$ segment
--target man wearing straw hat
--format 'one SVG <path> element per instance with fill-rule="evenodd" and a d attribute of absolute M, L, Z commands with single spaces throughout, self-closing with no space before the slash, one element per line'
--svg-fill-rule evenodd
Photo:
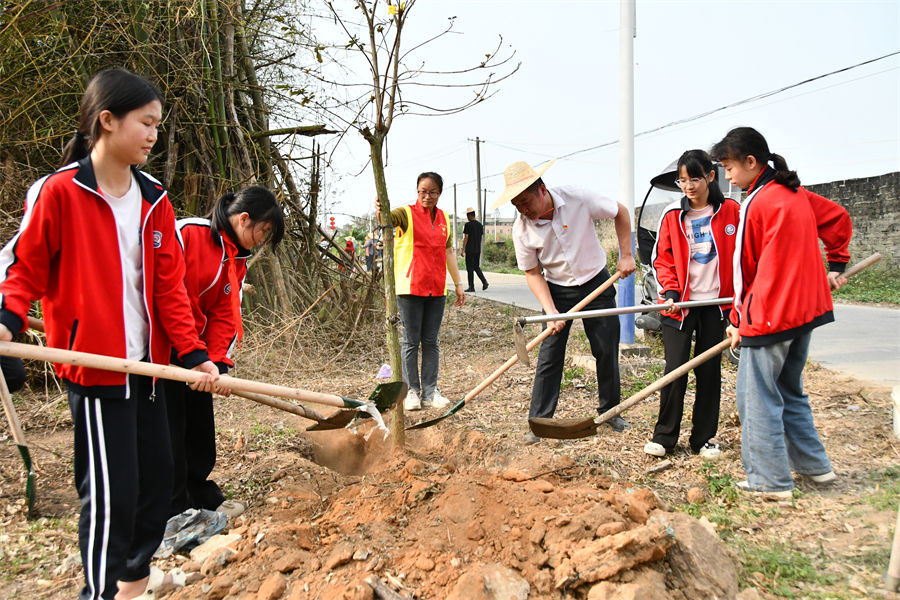
<path fill-rule="evenodd" d="M 525 272 L 528 285 L 539 301 L 545 314 L 565 313 L 611 277 L 606 267 L 606 254 L 599 242 L 594 226 L 594 219 L 613 219 L 619 244 L 619 258 L 617 269 L 624 277 L 630 275 L 636 267 L 631 248 L 631 226 L 628 211 L 623 205 L 590 190 L 576 186 L 564 186 L 548 189 L 541 177 L 553 163 L 555 159 L 535 169 L 522 160 L 511 165 L 504 172 L 506 188 L 492 206 L 492 211 L 510 200 L 520 214 L 513 224 L 513 238 L 519 268 Z M 552 417 L 557 406 L 571 321 L 552 321 L 545 324 L 555 332 L 541 343 L 528 418 Z M 619 319 L 614 316 L 585 319 L 583 323 L 596 363 L 600 414 L 620 403 L 620 381 L 618 365 Z M 616 289 L 612 286 L 583 309 L 594 310 L 616 307 Z M 622 417 L 618 416 L 606 423 L 616 431 L 623 431 L 630 426 Z M 536 443 L 540 440 L 530 432 L 525 435 L 525 443 Z"/>
<path fill-rule="evenodd" d="M 474 283 L 474 277 L 476 274 L 482 283 L 482 290 L 488 290 L 488 283 L 484 275 L 480 266 L 480 259 L 484 229 L 481 223 L 477 221 L 474 207 L 469 207 L 466 212 L 468 221 L 465 226 L 463 231 L 464 235 L 461 251 L 462 256 L 466 258 L 466 266 L 468 277 L 468 288 L 465 293 L 475 292 Z"/>

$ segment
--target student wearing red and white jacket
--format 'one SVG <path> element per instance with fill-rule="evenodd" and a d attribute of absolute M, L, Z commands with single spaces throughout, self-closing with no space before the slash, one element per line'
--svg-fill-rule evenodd
<path fill-rule="evenodd" d="M 189 297 L 197 334 L 207 345 L 209 355 L 221 374 L 226 374 L 234 365 L 230 355 L 243 334 L 241 311 L 242 286 L 247 270 L 247 259 L 252 248 L 269 239 L 274 252 L 284 235 L 284 220 L 282 210 L 272 192 L 261 186 L 253 186 L 219 198 L 208 218 L 191 218 L 178 221 L 177 225 L 182 242 L 186 267 L 184 283 Z M 181 382 L 166 381 L 168 419 L 175 472 L 170 517 L 192 508 L 216 510 L 232 517 L 240 515 L 246 507 L 240 502 L 226 499 L 219 486 L 208 478 L 216 462 L 215 426 L 212 394 L 205 391 L 194 391 Z M 173 353 L 171 362 L 181 365 L 181 359 Z M 228 390 L 217 390 L 227 395 Z"/>
<path fill-rule="evenodd" d="M 65 149 L 61 168 L 30 187 L 20 229 L 0 254 L 0 340 L 8 341 L 25 327 L 31 301 L 41 300 L 48 346 L 167 365 L 172 346 L 186 367 L 205 373 L 195 388 L 211 390 L 219 374 L 196 333 L 184 284 L 184 263 L 175 228 L 174 213 L 162 184 L 132 166 L 145 162 L 156 138 L 162 111 L 162 96 L 150 82 L 123 69 L 101 71 L 89 84 L 82 99 L 79 127 Z M 81 502 L 79 542 L 86 581 L 80 599 L 134 599 L 167 580 L 184 584 L 181 572 L 165 575 L 149 564 L 163 537 L 171 493 L 172 466 L 163 386 L 150 378 L 58 364 L 55 372 L 65 381 L 74 425 L 75 482 Z"/>
<path fill-rule="evenodd" d="M 736 401 L 742 426 L 742 456 L 748 479 L 736 485 L 744 491 L 790 498 L 794 487 L 792 471 L 820 485 L 835 479 L 829 459 L 816 429 L 802 379 L 813 328 L 834 321 L 830 290 L 839 289 L 847 280 L 841 275 L 849 261 L 848 245 L 853 231 L 849 213 L 839 205 L 802 188 L 796 172 L 789 170 L 784 158 L 771 152 L 764 137 L 751 127 L 734 128 L 712 150 L 714 157 L 720 160 L 730 181 L 748 191 L 742 206 L 734 264 L 735 307 L 728 330 L 733 346 L 742 346 L 738 375 Z M 818 240 L 823 240 L 829 267 L 826 275 Z"/>
<path fill-rule="evenodd" d="M 658 285 L 659 301 L 668 304 L 730 296 L 732 292 L 732 265 L 740 208 L 736 201 L 724 197 L 715 179 L 716 172 L 708 154 L 700 149 L 684 152 L 678 162 L 678 184 L 686 194 L 681 200 L 668 206 L 662 215 L 651 262 Z M 731 304 L 723 306 L 705 306 L 682 310 L 672 308 L 661 313 L 662 330 L 666 362 L 665 374 L 675 370 L 690 359 L 692 338 L 696 334 L 695 356 L 720 343 L 724 336 L 727 315 L 731 308 Z M 697 383 L 689 443 L 692 451 L 709 460 L 717 459 L 722 454 L 714 439 L 717 431 L 721 392 L 721 360 L 710 360 L 694 369 Z M 673 450 L 679 437 L 688 378 L 686 374 L 660 391 L 660 412 L 652 439 L 643 450 L 648 454 L 661 457 Z"/>

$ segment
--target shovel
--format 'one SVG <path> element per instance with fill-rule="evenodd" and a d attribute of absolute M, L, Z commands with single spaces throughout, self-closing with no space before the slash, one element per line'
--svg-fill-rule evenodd
<path fill-rule="evenodd" d="M 593 436 L 600 425 L 610 420 L 682 376 L 695 367 L 720 354 L 731 345 L 730 337 L 682 365 L 595 419 L 587 418 L 556 419 L 552 418 L 529 418 L 529 426 L 533 434 L 541 438 L 560 439 L 575 439 Z M 845 271 L 843 276 L 848 278 L 877 262 L 882 258 L 881 254 L 876 253 Z"/>
<path fill-rule="evenodd" d="M 407 427 L 406 429 L 423 429 L 433 426 L 462 409 L 467 403 L 479 394 L 516 363 L 521 359 L 518 353 L 507 361 L 461 400 L 451 407 L 448 412 L 434 419 L 426 421 Z M 595 290 L 572 308 L 575 311 L 582 309 L 611 286 L 620 278 L 620 273 L 616 272 Z M 528 364 L 528 352 L 539 344 L 552 333 L 552 329 L 546 329 L 525 347 L 525 363 Z M 558 318 L 559 315 L 552 315 Z"/>
<path fill-rule="evenodd" d="M 514 333 L 514 343 L 519 360 L 530 366 L 530 360 L 526 346 L 523 325 L 534 323 L 540 323 L 559 320 L 570 320 L 622 315 L 627 314 L 669 310 L 669 304 L 657 304 L 655 305 L 644 305 L 629 307 L 620 307 L 588 311 L 529 317 L 520 317 L 515 320 Z M 695 307 L 726 304 L 732 303 L 733 298 L 710 299 L 675 303 L 673 306 L 683 310 Z"/>
<path fill-rule="evenodd" d="M 8 388 L 4 375 L 0 372 L 0 396 L 2 400 L 4 410 L 15 442 L 22 457 L 27 472 L 26 487 L 26 496 L 28 507 L 28 516 L 31 517 L 36 496 L 36 489 L 34 481 L 35 474 L 28 446 L 25 440 L 23 431 L 12 401 L 11 395 Z"/>
<path fill-rule="evenodd" d="M 296 415 L 310 420 L 317 421 L 317 424 L 306 429 L 310 431 L 319 431 L 339 429 L 343 428 L 359 416 L 369 416 L 368 413 L 351 410 L 347 411 L 338 411 L 326 418 L 316 411 L 299 405 L 262 394 L 246 391 L 231 390 L 234 395 Z M 401 395 L 393 388 L 403 388 L 397 384 L 386 388 L 379 385 L 369 400 L 376 398 L 375 405 L 382 412 L 390 408 L 394 404 L 388 400 L 393 395 L 402 400 L 405 396 L 405 392 Z M 44 324 L 42 320 L 32 317 L 28 317 L 28 324 L 31 329 L 44 332 Z"/>
<path fill-rule="evenodd" d="M 34 346 L 12 342 L 0 342 L 0 355 L 13 356 L 30 359 L 147 376 L 188 383 L 194 383 L 202 377 L 201 373 L 173 366 L 167 366 L 100 355 L 59 349 Z M 374 416 L 373 412 L 378 413 L 377 408 L 386 409 L 406 397 L 408 386 L 403 382 L 393 382 L 379 385 L 366 402 L 340 396 L 315 392 L 221 375 L 216 384 L 229 389 L 257 394 L 266 394 L 283 398 L 310 402 L 343 408 L 361 409 Z"/>

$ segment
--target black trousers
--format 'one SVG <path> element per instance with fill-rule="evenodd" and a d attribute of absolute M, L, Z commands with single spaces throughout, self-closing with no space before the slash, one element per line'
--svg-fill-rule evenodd
<path fill-rule="evenodd" d="M 8 388 L 11 393 L 17 391 L 23 387 L 27 379 L 27 374 L 22 359 L 16 357 L 6 356 L 0 356 L 0 368 L 6 381 Z"/>
<path fill-rule="evenodd" d="M 190 508 L 214 510 L 226 499 L 219 486 L 208 478 L 215 465 L 216 459 L 215 425 L 212 394 L 191 390 L 188 385 L 180 382 L 166 381 L 167 409 L 174 469 L 173 486 L 169 516 L 174 516 Z"/>
<path fill-rule="evenodd" d="M 151 559 L 163 539 L 171 496 L 172 462 L 167 423 L 165 394 L 162 385 L 158 385 L 154 399 L 151 378 L 129 375 L 130 398 L 99 398 L 80 395 L 69 389 L 68 398 L 74 425 L 75 451 L 74 455 L 75 481 L 81 503 L 79 526 L 79 542 L 85 577 L 85 585 L 80 594 L 80 600 L 113 599 L 117 592 L 117 581 L 137 581 L 149 575 Z"/>
<path fill-rule="evenodd" d="M 487 281 L 479 265 L 480 259 L 480 251 L 474 252 L 469 252 L 467 249 L 465 259 L 468 278 L 468 289 L 474 288 L 474 276 L 477 275 L 483 285 L 487 285 Z"/>
<path fill-rule="evenodd" d="M 596 362 L 599 404 L 598 409 L 599 414 L 619 404 L 621 395 L 618 356 L 620 325 L 618 316 L 585 319 L 583 323 Z M 540 348 L 529 414 L 529 418 L 542 417 L 552 417 L 557 407 L 564 366 L 566 346 L 572 323 L 570 320 L 561 331 L 543 341 Z M 605 268 L 590 281 L 580 286 L 566 287 L 547 282 L 556 308 L 561 313 L 569 311 L 610 277 L 609 271 Z M 584 310 L 595 310 L 616 307 L 616 287 L 611 287 L 591 302 Z"/>
<path fill-rule="evenodd" d="M 719 308 L 715 306 L 690 308 L 680 330 L 665 324 L 662 329 L 666 363 L 665 373 L 671 372 L 690 359 L 692 335 L 696 331 L 694 355 L 698 355 L 719 343 L 724 337 L 726 323 Z M 697 454 L 711 438 L 716 436 L 719 414 L 721 391 L 721 358 L 714 358 L 695 368 L 696 390 L 692 421 L 692 430 L 689 440 L 692 451 Z M 660 391 L 660 412 L 652 440 L 669 450 L 674 448 L 678 440 L 683 413 L 688 374 L 685 375 L 667 386 Z"/>

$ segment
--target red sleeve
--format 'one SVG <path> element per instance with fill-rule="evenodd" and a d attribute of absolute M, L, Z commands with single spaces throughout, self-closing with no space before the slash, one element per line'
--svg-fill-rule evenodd
<path fill-rule="evenodd" d="M 161 245 L 157 250 L 154 289 L 154 301 L 159 314 L 163 316 L 160 320 L 169 339 L 176 350 L 179 359 L 196 350 L 205 350 L 206 346 L 199 338 L 184 282 L 185 272 L 185 263 L 183 253 L 176 233 L 174 213 L 168 200 L 162 200 L 155 216 L 156 223 L 162 232 Z"/>
<path fill-rule="evenodd" d="M 680 300 L 681 286 L 678 281 L 676 271 L 670 223 L 672 214 L 677 215 L 679 211 L 669 211 L 663 215 L 653 251 L 651 265 L 656 275 L 658 289 L 662 291 L 660 295 L 664 300 L 668 297 L 667 292 L 675 292 L 673 299 L 676 301 Z"/>
<path fill-rule="evenodd" d="M 852 235 L 852 223 L 848 212 L 840 205 L 830 200 L 804 189 L 816 219 L 818 237 L 823 241 L 830 270 L 843 271 L 850 259 L 848 246 Z"/>
<path fill-rule="evenodd" d="M 43 297 L 47 290 L 51 264 L 60 249 L 60 223 L 61 219 L 58 188 L 54 186 L 55 182 L 44 179 L 34 184 L 28 191 L 26 202 L 26 210 L 17 233 L 0 253 L 0 321 L 15 335 L 25 328 L 31 302 Z"/>
<path fill-rule="evenodd" d="M 227 265 L 223 265 L 223 272 L 218 283 L 218 293 L 214 304 L 208 312 L 207 328 L 205 337 L 207 341 L 210 358 L 214 363 L 223 363 L 229 367 L 234 367 L 229 355 L 236 338 L 236 329 L 231 304 L 231 294 L 236 293 L 240 294 L 245 274 L 238 273 L 239 277 L 239 289 L 226 291 L 229 286 L 227 274 Z"/>

